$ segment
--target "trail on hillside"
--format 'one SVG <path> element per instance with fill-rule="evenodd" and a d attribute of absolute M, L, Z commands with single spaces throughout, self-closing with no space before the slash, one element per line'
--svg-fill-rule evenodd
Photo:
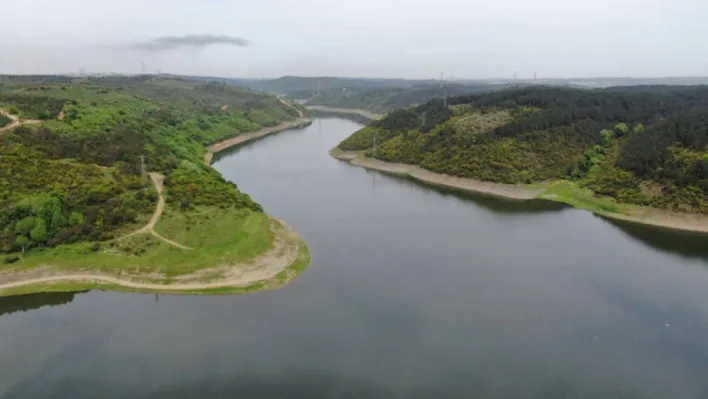
<path fill-rule="evenodd" d="M 22 120 L 16 116 L 9 113 L 1 109 L 0 110 L 0 114 L 10 119 L 11 123 L 1 128 L 0 129 L 0 133 L 7 131 L 20 126 L 25 125 L 37 124 L 43 122 L 40 120 L 29 119 L 27 120 Z"/>
<path fill-rule="evenodd" d="M 273 248 L 265 253 L 246 263 L 231 265 L 223 265 L 216 268 L 201 270 L 191 274 L 174 278 L 178 282 L 166 284 L 135 281 L 107 275 L 84 273 L 56 275 L 36 277 L 0 283 L 0 293 L 4 290 L 28 285 L 49 284 L 68 281 L 113 284 L 131 288 L 159 291 L 191 291 L 229 287 L 244 287 L 273 279 L 295 262 L 299 255 L 301 245 L 298 236 L 290 226 L 275 218 L 271 218 L 271 230 L 275 236 Z M 220 275 L 219 280 L 208 282 L 199 281 L 210 275 Z M 32 275 L 30 270 L 25 276 Z"/>
<path fill-rule="evenodd" d="M 158 173 L 150 172 L 149 176 L 158 194 L 158 202 L 154 212 L 148 224 L 132 232 L 120 237 L 119 240 L 125 238 L 144 233 L 149 233 L 170 245 L 183 249 L 192 249 L 192 248 L 185 246 L 162 236 L 154 230 L 154 228 L 163 213 L 166 202 L 162 194 L 164 183 L 164 176 Z"/>
<path fill-rule="evenodd" d="M 279 101 L 286 106 L 295 110 L 298 114 L 300 119 L 302 119 L 305 117 L 303 112 L 298 108 L 289 102 L 285 100 L 281 97 L 278 97 Z"/>

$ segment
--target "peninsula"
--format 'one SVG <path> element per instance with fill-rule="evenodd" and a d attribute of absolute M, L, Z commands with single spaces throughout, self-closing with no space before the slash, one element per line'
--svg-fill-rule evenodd
<path fill-rule="evenodd" d="M 204 162 L 217 150 L 267 134 L 309 123 L 302 111 L 279 98 L 220 83 L 191 81 L 151 76 L 77 78 L 57 76 L 1 76 L 0 81 L 0 203 L 0 296 L 34 292 L 73 291 L 95 288 L 130 291 L 204 294 L 245 292 L 282 286 L 304 270 L 311 260 L 307 246 L 287 224 L 264 213 L 262 207 Z"/>

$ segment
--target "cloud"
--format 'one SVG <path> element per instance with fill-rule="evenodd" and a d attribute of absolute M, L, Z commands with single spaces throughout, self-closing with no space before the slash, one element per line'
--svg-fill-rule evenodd
<path fill-rule="evenodd" d="M 172 50 L 184 48 L 203 48 L 212 45 L 216 45 L 220 44 L 241 47 L 246 47 L 250 45 L 249 41 L 245 39 L 237 37 L 222 35 L 200 34 L 202 35 L 168 36 L 159 37 L 149 41 L 134 44 L 133 47 L 137 49 L 156 52 Z"/>

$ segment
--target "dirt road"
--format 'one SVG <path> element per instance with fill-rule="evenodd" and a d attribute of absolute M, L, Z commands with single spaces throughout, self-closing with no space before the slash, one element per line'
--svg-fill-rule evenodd
<path fill-rule="evenodd" d="M 158 194 L 158 202 L 149 223 L 139 229 L 118 238 L 121 239 L 140 234 L 149 233 L 161 240 L 173 246 L 183 249 L 192 249 L 162 236 L 154 230 L 154 228 L 163 213 L 166 202 L 162 194 L 164 181 L 164 176 L 158 173 L 150 172 L 149 176 Z"/>
<path fill-rule="evenodd" d="M 0 109 L 0 114 L 10 119 L 11 123 L 1 128 L 0 129 L 0 133 L 11 130 L 12 129 L 24 125 L 37 124 L 43 122 L 40 120 L 31 120 L 33 119 L 25 120 L 20 120 L 18 117 L 11 114 L 10 113 Z"/>

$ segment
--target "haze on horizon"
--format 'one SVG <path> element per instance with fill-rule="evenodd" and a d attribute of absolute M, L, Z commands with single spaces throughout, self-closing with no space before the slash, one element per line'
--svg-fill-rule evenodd
<path fill-rule="evenodd" d="M 318 76 L 437 78 L 441 73 L 458 78 L 510 77 L 516 72 L 520 78 L 542 77 L 661 76 L 708 76 L 708 53 L 702 51 L 701 40 L 708 36 L 708 3 L 701 0 L 468 0 L 362 0 L 341 2 L 329 0 L 261 0 L 257 2 L 240 0 L 125 0 L 118 2 L 107 0 L 36 0 L 4 1 L 0 15 L 0 74 L 73 73 L 83 69 L 89 72 L 138 73 L 142 71 L 237 77 L 275 77 L 285 75 Z"/>

